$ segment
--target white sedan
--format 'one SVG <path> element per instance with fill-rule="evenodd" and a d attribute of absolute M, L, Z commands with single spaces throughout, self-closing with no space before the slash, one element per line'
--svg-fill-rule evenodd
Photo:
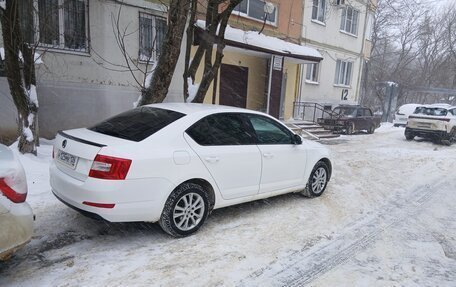
<path fill-rule="evenodd" d="M 0 143 L 0 260 L 6 260 L 17 250 L 26 244 L 31 238 L 33 231 L 33 214 L 29 205 L 25 202 L 27 194 L 27 185 L 25 173 L 23 168 L 19 161 L 11 150 Z"/>
<path fill-rule="evenodd" d="M 395 113 L 393 123 L 395 127 L 403 126 L 404 127 L 407 125 L 408 117 L 413 114 L 416 109 L 417 108 L 423 106 L 419 104 L 406 104 L 401 106 L 400 106 Z"/>
<path fill-rule="evenodd" d="M 140 221 L 159 222 L 164 231 L 175 237 L 186 236 L 198 230 L 212 210 L 218 208 L 292 192 L 300 192 L 307 196 L 321 196 L 331 176 L 332 167 L 328 150 L 318 143 L 303 140 L 274 118 L 259 112 L 224 106 L 194 104 L 170 103 L 144 106 L 115 116 L 92 127 L 64 131 L 57 135 L 54 148 L 54 160 L 50 168 L 50 178 L 52 190 L 56 197 L 69 206 L 86 215 L 112 222 L 127 222 Z"/>

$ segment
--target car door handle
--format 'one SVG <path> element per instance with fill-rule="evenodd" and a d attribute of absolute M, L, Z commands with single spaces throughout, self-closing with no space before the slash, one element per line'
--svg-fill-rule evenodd
<path fill-rule="evenodd" d="M 215 156 L 209 156 L 211 157 L 206 157 L 205 160 L 210 163 L 215 163 L 219 161 L 219 158 Z"/>
<path fill-rule="evenodd" d="M 269 153 L 265 153 L 262 155 L 266 158 L 272 158 L 274 155 L 275 154 Z"/>

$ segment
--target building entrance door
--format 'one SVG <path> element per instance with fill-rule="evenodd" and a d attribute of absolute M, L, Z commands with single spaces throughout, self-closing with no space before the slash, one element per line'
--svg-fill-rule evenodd
<path fill-rule="evenodd" d="M 246 108 L 247 97 L 248 77 L 248 68 L 234 65 L 222 64 L 220 68 L 220 97 L 219 104 L 243 108 Z"/>

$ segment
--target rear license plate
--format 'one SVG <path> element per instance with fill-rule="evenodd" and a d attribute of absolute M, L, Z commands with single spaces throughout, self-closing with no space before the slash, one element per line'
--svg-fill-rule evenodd
<path fill-rule="evenodd" d="M 73 169 L 75 169 L 76 166 L 78 161 L 78 157 L 75 156 L 60 150 L 58 150 L 57 158 L 59 162 Z"/>

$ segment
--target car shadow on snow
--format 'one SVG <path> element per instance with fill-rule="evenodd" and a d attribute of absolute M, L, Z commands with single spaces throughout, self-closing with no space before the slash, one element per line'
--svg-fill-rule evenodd
<path fill-rule="evenodd" d="M 106 240 L 115 245 L 117 241 L 121 249 L 125 244 L 125 237 L 131 242 L 137 241 L 146 242 L 153 245 L 171 242 L 177 240 L 192 240 L 209 236 L 216 237 L 222 230 L 231 230 L 236 227 L 243 229 L 257 224 L 256 218 L 269 218 L 271 214 L 286 212 L 297 205 L 305 206 L 310 200 L 297 193 L 290 193 L 265 199 L 249 202 L 214 210 L 200 230 L 194 235 L 180 239 L 173 238 L 162 231 L 158 223 L 139 222 L 121 223 L 111 223 L 106 221 L 89 218 L 72 210 L 65 211 L 61 219 L 68 222 L 59 226 L 66 226 L 65 230 L 56 230 L 50 234 L 33 236 L 31 243 L 20 250 L 9 260 L 5 262 L 0 262 L 0 274 L 12 274 L 17 266 L 25 263 L 24 267 L 31 265 L 40 269 L 50 267 L 56 264 L 66 264 L 79 255 L 73 252 L 64 252 L 62 256 L 56 256 L 52 251 L 69 247 L 82 242 L 94 242 L 93 245 Z M 325 195 L 319 198 L 324 199 Z"/>

